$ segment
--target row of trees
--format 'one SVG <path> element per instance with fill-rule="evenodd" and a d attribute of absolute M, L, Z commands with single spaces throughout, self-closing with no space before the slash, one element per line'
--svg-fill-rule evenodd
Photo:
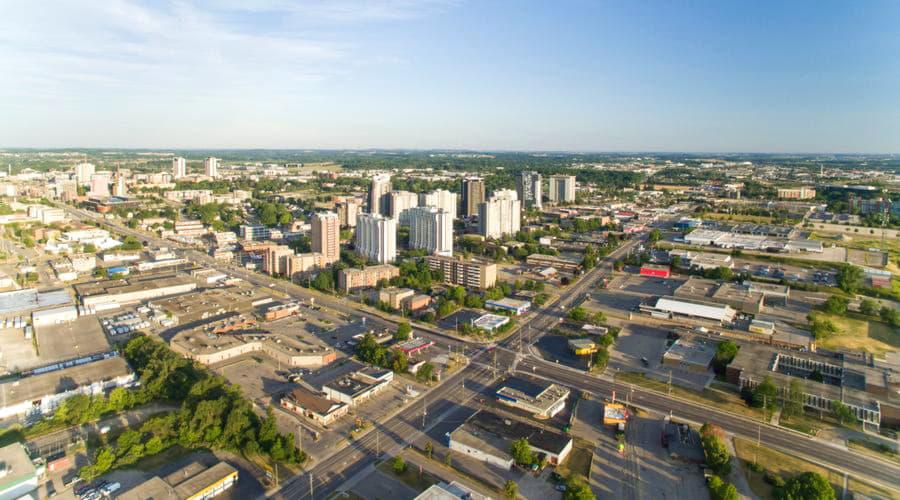
<path fill-rule="evenodd" d="M 373 365 L 392 370 L 397 373 L 406 373 L 409 366 L 409 359 L 405 352 L 394 349 L 390 349 L 378 343 L 374 335 L 367 333 L 356 347 L 356 355 L 362 361 Z M 429 363 L 424 363 L 416 372 L 416 377 L 422 381 L 429 381 L 434 380 L 436 376 L 435 367 Z M 412 328 L 407 324 L 401 324 L 393 336 L 400 340 L 408 338 Z"/>
<path fill-rule="evenodd" d="M 295 447 L 292 435 L 278 432 L 271 409 L 264 419 L 254 412 L 251 404 L 243 395 L 239 386 L 231 385 L 222 377 L 213 374 L 201 366 L 174 353 L 164 344 L 144 336 L 138 336 L 129 341 L 124 350 L 126 358 L 140 376 L 141 386 L 130 395 L 114 400 L 112 393 L 107 404 L 124 407 L 135 402 L 147 402 L 157 400 L 180 403 L 180 409 L 165 416 L 150 419 L 137 430 L 129 429 L 122 433 L 114 443 L 107 443 L 95 451 L 91 465 L 82 468 L 80 475 L 89 480 L 99 476 L 114 468 L 132 464 L 144 456 L 152 455 L 176 445 L 189 449 L 202 448 L 228 450 L 249 456 L 262 455 L 279 462 L 300 463 L 306 460 L 305 454 Z"/>

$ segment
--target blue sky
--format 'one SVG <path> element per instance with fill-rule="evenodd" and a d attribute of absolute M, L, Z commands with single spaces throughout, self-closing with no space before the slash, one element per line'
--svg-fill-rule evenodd
<path fill-rule="evenodd" d="M 129 0 L 35 2 L 0 0 L 0 146 L 200 148 L 438 148 L 532 150 L 740 152 L 900 152 L 900 1 L 737 2 L 667 1 L 653 2 L 453 0 L 231 0 L 138 2 Z"/>

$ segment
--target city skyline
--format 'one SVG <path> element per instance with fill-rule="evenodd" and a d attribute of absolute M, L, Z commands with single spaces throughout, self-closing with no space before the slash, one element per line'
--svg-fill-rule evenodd
<path fill-rule="evenodd" d="M 643 3 L 634 5 L 570 2 L 561 7 L 537 3 L 478 3 L 452 0 L 359 2 L 354 0 L 284 4 L 276 2 L 161 3 L 150 5 L 122 1 L 49 5 L 37 3 L 9 4 L 0 23 L 0 61 L 5 70 L 0 108 L 8 118 L 0 127 L 1 147 L 197 149 L 338 149 L 623 152 L 900 153 L 900 97 L 896 91 L 900 68 L 890 63 L 900 46 L 900 37 L 889 22 L 900 14 L 900 5 L 892 2 L 757 3 L 749 5 Z"/>

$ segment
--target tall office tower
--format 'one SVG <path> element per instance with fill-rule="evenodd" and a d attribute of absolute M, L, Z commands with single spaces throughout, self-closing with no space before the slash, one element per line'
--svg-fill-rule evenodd
<path fill-rule="evenodd" d="M 119 197 L 123 197 L 127 196 L 128 192 L 127 187 L 125 180 L 125 176 L 121 172 L 120 168 L 117 167 L 114 177 L 114 182 L 112 195 Z"/>
<path fill-rule="evenodd" d="M 360 205 L 355 200 L 349 199 L 345 201 L 337 203 L 336 207 L 341 227 L 356 227 L 357 223 L 357 217 L 360 212 Z"/>
<path fill-rule="evenodd" d="M 390 217 L 398 221 L 399 225 L 408 225 L 407 211 L 412 208 L 418 206 L 418 194 L 406 191 L 391 191 L 389 195 L 390 199 Z"/>
<path fill-rule="evenodd" d="M 524 208 L 535 208 L 540 209 L 542 206 L 542 185 L 542 178 L 540 173 L 532 171 L 523 171 L 518 174 L 516 188 L 518 196 Z"/>
<path fill-rule="evenodd" d="M 450 214 L 451 220 L 456 220 L 458 198 L 457 194 L 446 190 L 436 190 L 430 193 L 419 193 L 419 206 L 423 207 L 430 206 L 442 209 Z"/>
<path fill-rule="evenodd" d="M 218 163 L 219 159 L 212 157 L 207 157 L 204 162 L 205 168 L 205 176 L 215 179 L 219 177 L 218 170 Z"/>
<path fill-rule="evenodd" d="M 368 259 L 383 264 L 392 262 L 396 257 L 397 220 L 385 217 L 379 214 L 371 214 L 363 213 L 358 216 L 355 239 L 356 253 Z"/>
<path fill-rule="evenodd" d="M 485 187 L 483 179 L 475 177 L 462 179 L 461 186 L 461 216 L 466 217 L 470 217 L 478 214 L 478 206 L 485 201 Z"/>
<path fill-rule="evenodd" d="M 575 194 L 576 190 L 576 176 L 554 175 L 550 177 L 549 186 L 549 191 L 548 196 L 551 201 L 560 202 L 574 202 L 576 198 Z"/>
<path fill-rule="evenodd" d="M 172 159 L 172 173 L 173 179 L 179 179 L 187 176 L 186 162 L 185 158 L 181 157 L 177 157 Z"/>
<path fill-rule="evenodd" d="M 96 170 L 94 165 L 90 163 L 81 163 L 76 165 L 75 169 L 75 173 L 76 181 L 78 185 L 84 185 L 89 183 Z"/>
<path fill-rule="evenodd" d="M 448 211 L 435 207 L 416 207 L 407 211 L 410 224 L 409 241 L 409 248 L 426 249 L 429 253 L 439 255 L 452 256 L 453 248 L 453 221 Z"/>
<path fill-rule="evenodd" d="M 369 191 L 369 213 L 374 214 L 389 215 L 389 194 L 391 191 L 390 174 L 384 173 L 373 176 Z"/>
<path fill-rule="evenodd" d="M 338 215 L 333 212 L 326 212 L 322 213 L 315 213 L 311 219 L 311 245 L 313 253 L 321 253 L 323 256 L 323 264 L 327 265 L 340 260 L 340 251 L 339 242 L 340 238 L 339 221 Z"/>
<path fill-rule="evenodd" d="M 488 201 L 479 205 L 479 233 L 487 238 L 499 238 L 506 235 L 515 235 L 521 228 L 521 203 L 517 198 L 516 192 L 512 190 L 497 190 Z"/>
<path fill-rule="evenodd" d="M 94 173 L 90 179 L 90 188 L 87 194 L 89 197 L 100 198 L 107 198 L 110 196 L 109 187 L 109 177 L 108 173 Z"/>

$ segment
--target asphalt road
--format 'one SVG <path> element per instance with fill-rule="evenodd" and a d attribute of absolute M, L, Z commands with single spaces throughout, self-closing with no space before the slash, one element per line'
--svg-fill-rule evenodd
<path fill-rule="evenodd" d="M 670 412 L 679 417 L 697 422 L 711 422 L 738 436 L 755 440 L 759 432 L 763 444 L 861 478 L 869 478 L 893 489 L 900 474 L 900 466 L 863 455 L 777 427 L 766 425 L 695 403 L 676 399 L 655 392 L 594 377 L 524 354 L 526 345 L 533 343 L 561 319 L 571 305 L 585 297 L 589 289 L 602 277 L 611 274 L 611 262 L 637 244 L 637 240 L 626 243 L 562 294 L 555 304 L 537 310 L 521 323 L 519 330 L 504 341 L 499 348 L 489 355 L 487 349 L 480 350 L 472 358 L 472 362 L 429 393 L 429 415 L 447 415 L 469 398 L 463 381 L 468 380 L 488 386 L 496 379 L 494 371 L 486 365 L 498 359 L 497 364 L 542 377 L 602 396 L 610 394 L 615 390 L 629 395 L 632 404 L 661 412 Z M 375 458 L 375 445 L 383 451 L 410 442 L 422 432 L 421 421 L 416 425 L 416 412 L 414 408 L 392 417 L 361 438 L 315 465 L 311 471 L 289 478 L 274 496 L 278 498 L 324 498 L 355 474 L 366 470 Z M 262 286 L 276 283 L 292 296 L 315 297 L 319 303 L 348 314 L 370 316 L 366 313 L 345 306 L 338 301 L 265 276 L 225 266 L 198 252 L 191 250 L 206 265 L 238 275 L 250 282 Z M 64 207 L 80 216 L 97 220 L 117 231 L 162 245 L 174 244 L 108 222 L 82 211 Z M 438 336 L 444 342 L 455 346 L 464 345 L 464 341 L 435 332 L 426 332 L 427 337 Z M 309 482 L 311 473 L 314 494 L 310 495 Z"/>

